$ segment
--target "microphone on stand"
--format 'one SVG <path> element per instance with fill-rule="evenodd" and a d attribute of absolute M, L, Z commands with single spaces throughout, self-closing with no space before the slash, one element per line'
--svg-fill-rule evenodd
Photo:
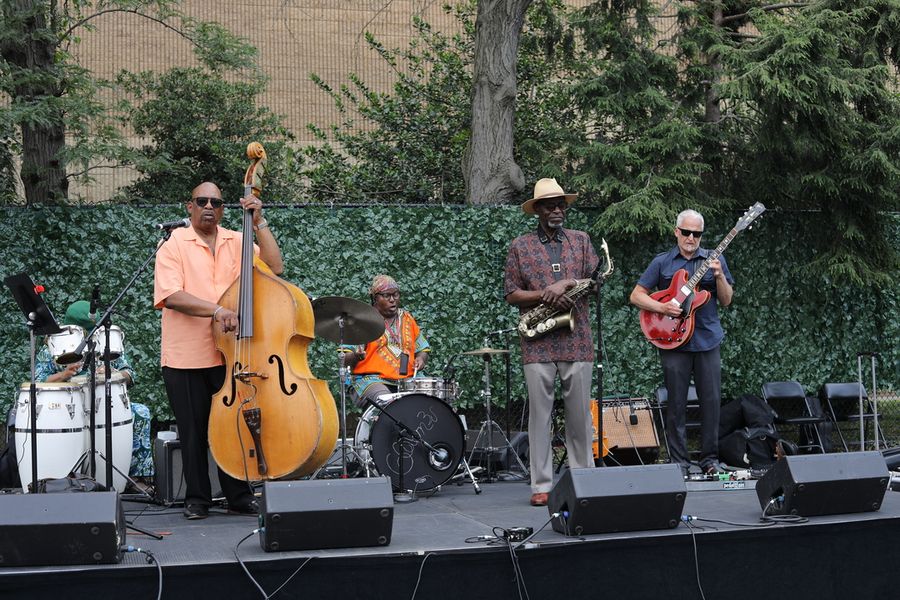
<path fill-rule="evenodd" d="M 100 284 L 95 284 L 93 288 L 90 303 L 89 313 L 89 317 L 93 322 L 96 318 L 97 314 L 99 310 L 100 302 Z"/>
<path fill-rule="evenodd" d="M 448 380 L 453 380 L 455 373 L 456 368 L 452 366 L 453 361 L 458 355 L 454 353 L 447 362 L 442 371 L 443 379 Z"/>
<path fill-rule="evenodd" d="M 189 227 L 191 223 L 189 218 L 185 218 L 175 221 L 170 221 L 159 223 L 154 225 L 154 227 L 160 230 L 168 231 L 174 229 L 185 227 Z"/>

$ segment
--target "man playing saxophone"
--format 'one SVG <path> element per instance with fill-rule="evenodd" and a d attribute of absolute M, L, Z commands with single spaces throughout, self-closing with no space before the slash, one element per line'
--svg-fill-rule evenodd
<path fill-rule="evenodd" d="M 529 399 L 529 433 L 532 506 L 545 506 L 552 483 L 553 468 L 550 429 L 556 379 L 559 379 L 565 407 L 565 424 L 567 454 L 570 468 L 593 467 L 590 398 L 593 358 L 593 342 L 588 309 L 588 294 L 577 297 L 569 292 L 578 285 L 577 280 L 591 277 L 600 261 L 586 232 L 562 228 L 567 209 L 578 195 L 565 193 L 555 179 L 540 179 L 535 186 L 533 197 L 522 204 L 524 213 L 538 215 L 537 230 L 516 238 L 511 242 L 505 266 L 504 292 L 507 302 L 520 308 L 522 313 L 540 304 L 573 313 L 572 327 L 560 327 L 542 336 L 522 337 L 523 367 Z"/>

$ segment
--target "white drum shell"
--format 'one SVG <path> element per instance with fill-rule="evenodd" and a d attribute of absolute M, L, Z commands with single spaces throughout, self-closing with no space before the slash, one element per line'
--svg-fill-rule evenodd
<path fill-rule="evenodd" d="M 37 383 L 36 397 L 37 465 L 38 479 L 67 477 L 85 450 L 83 399 L 83 387 L 67 383 Z M 23 384 L 20 388 L 17 401 L 15 440 L 20 479 L 25 492 L 32 479 L 30 384 Z"/>
<path fill-rule="evenodd" d="M 47 336 L 47 345 L 51 355 L 55 361 L 65 355 L 74 353 L 83 340 L 85 335 L 84 330 L 80 327 L 73 325 L 60 325 L 62 332 Z"/>
<path fill-rule="evenodd" d="M 110 395 L 112 403 L 113 443 L 113 466 L 125 475 L 129 474 L 133 445 L 133 419 L 125 380 L 120 374 L 114 374 L 110 381 Z M 106 464 L 102 456 L 106 456 L 106 434 L 105 383 L 97 380 L 95 391 L 95 449 L 100 452 L 96 459 L 96 481 L 106 484 Z M 84 448 L 90 450 L 90 387 L 86 380 L 83 387 L 84 441 Z M 125 476 L 113 470 L 113 484 L 118 491 L 123 491 L 127 482 Z"/>
<path fill-rule="evenodd" d="M 110 341 L 110 355 L 112 359 L 118 358 L 124 352 L 124 334 L 120 327 L 113 325 L 109 327 Z M 102 357 L 106 348 L 106 334 L 104 328 L 100 328 L 94 334 L 93 339 L 95 343 L 95 350 L 98 356 Z"/>

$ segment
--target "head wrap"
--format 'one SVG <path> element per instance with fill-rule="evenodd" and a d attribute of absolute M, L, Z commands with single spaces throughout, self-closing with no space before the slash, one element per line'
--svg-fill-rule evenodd
<path fill-rule="evenodd" d="M 382 274 L 374 276 L 370 290 L 370 294 L 373 295 L 392 290 L 399 290 L 399 286 L 393 278 L 388 275 Z"/>
<path fill-rule="evenodd" d="M 68 307 L 64 316 L 63 323 L 70 325 L 76 325 L 88 330 L 92 329 L 95 324 L 94 320 L 90 317 L 90 305 L 88 301 L 81 300 L 73 303 Z"/>

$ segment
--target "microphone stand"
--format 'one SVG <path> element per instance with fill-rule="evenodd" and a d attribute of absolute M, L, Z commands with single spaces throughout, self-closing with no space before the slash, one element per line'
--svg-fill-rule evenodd
<path fill-rule="evenodd" d="M 110 341 L 108 324 L 111 324 L 111 316 L 117 306 L 157 254 L 159 250 L 170 237 L 173 229 L 182 226 L 178 224 L 164 230 L 164 235 L 153 251 L 135 271 L 128 282 L 106 309 L 102 316 L 97 319 L 94 327 L 81 342 L 74 353 L 78 355 L 83 355 L 88 344 L 93 344 L 94 335 L 102 327 L 106 327 L 106 348 L 103 359 L 106 377 L 105 385 L 106 405 L 105 409 L 106 421 L 106 479 L 108 487 L 113 490 L 112 481 L 112 438 L 111 373 L 109 350 Z M 91 379 L 91 408 L 92 416 L 94 411 L 96 359 L 89 357 L 92 362 Z M 94 436 L 94 431 L 92 431 L 91 461 L 93 464 L 95 447 Z M 125 473 L 121 474 L 128 480 L 134 482 Z M 95 468 L 91 468 L 93 473 Z"/>
<path fill-rule="evenodd" d="M 605 466 L 604 456 L 603 427 L 604 418 L 603 411 L 604 375 L 603 352 L 602 315 L 601 291 L 605 281 L 605 277 L 599 276 L 595 280 L 596 292 L 596 322 L 598 335 L 597 356 L 597 400 L 598 404 L 597 409 L 598 419 L 597 432 L 599 448 L 599 466 Z"/>

